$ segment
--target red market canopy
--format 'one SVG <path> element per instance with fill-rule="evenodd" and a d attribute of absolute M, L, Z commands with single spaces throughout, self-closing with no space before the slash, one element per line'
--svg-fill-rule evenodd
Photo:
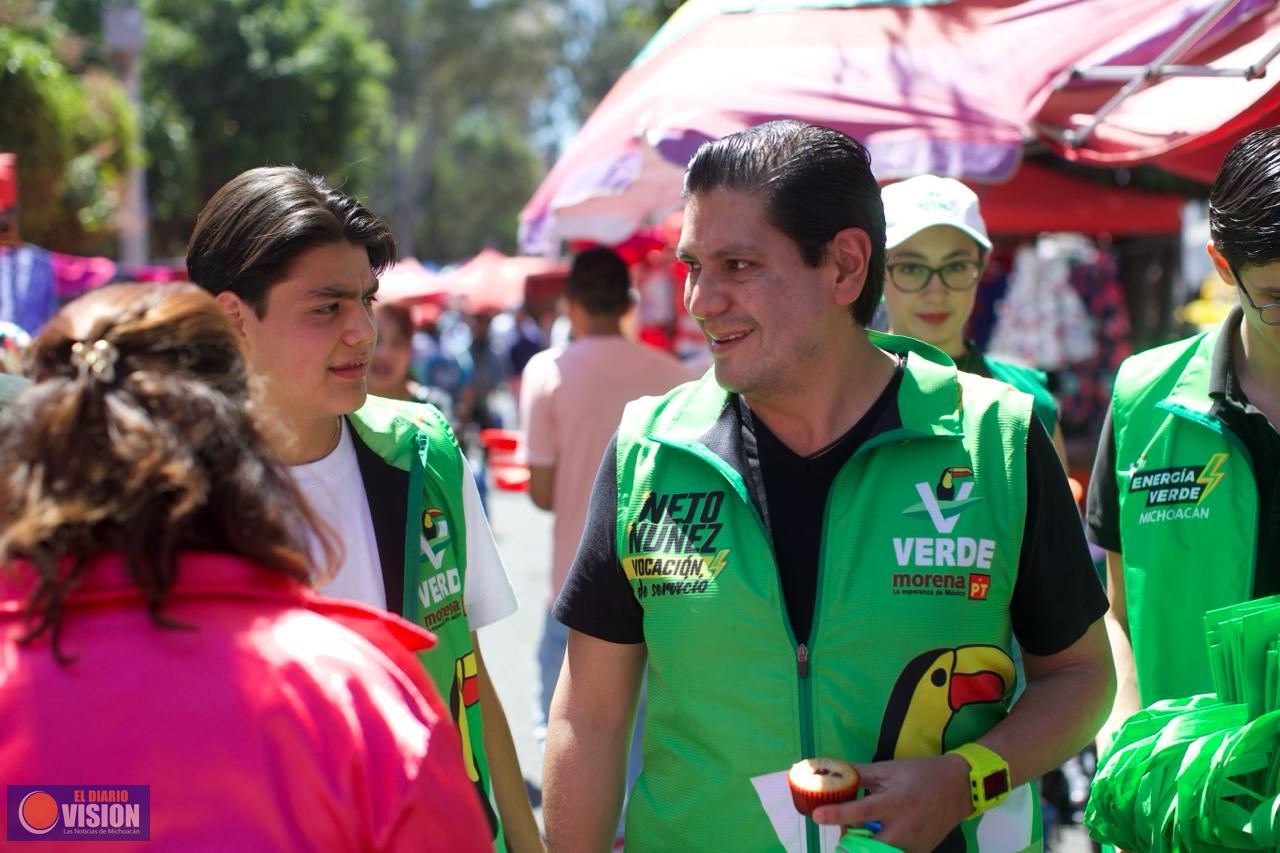
<path fill-rule="evenodd" d="M 494 313 L 519 307 L 525 300 L 525 282 L 530 277 L 565 271 L 565 264 L 542 257 L 509 256 L 492 249 L 485 249 L 459 268 L 442 276 L 444 285 L 453 296 L 461 297 L 464 308 L 472 313 Z"/>
<path fill-rule="evenodd" d="M 1189 34 L 1195 38 L 1182 61 L 1261 64 L 1271 60 L 1258 46 L 1279 35 L 1274 0 L 970 0 L 880 3 L 839 0 L 689 0 L 654 37 L 583 127 L 521 214 L 521 242 L 527 251 L 550 251 L 565 237 L 616 243 L 677 206 L 684 163 L 701 142 L 774 118 L 789 117 L 835 127 L 862 139 L 871 152 L 877 178 L 890 180 L 928 172 L 996 185 L 1016 176 L 1026 143 L 1044 137 L 1067 157 L 1112 165 L 1153 161 L 1200 178 L 1204 171 L 1181 160 L 1197 151 L 1196 163 L 1212 158 L 1218 128 L 1269 102 L 1270 82 L 1207 78 L 1169 78 L 1127 96 L 1077 148 L 1067 143 L 1066 132 L 1079 132 L 1089 123 L 1081 108 L 1106 106 L 1124 81 L 1073 77 L 1072 68 L 1094 75 L 1156 63 Z M 1166 92 L 1183 99 L 1211 84 L 1217 96 L 1200 95 L 1193 108 L 1168 109 Z M 1152 139 L 1178 142 L 1158 149 Z"/>
<path fill-rule="evenodd" d="M 1172 43 L 1152 31 L 1161 25 L 1157 20 L 1069 70 L 1064 80 L 1046 101 L 1035 121 L 1036 131 L 1067 159 L 1100 166 L 1125 166 L 1147 162 L 1208 184 L 1212 181 L 1229 147 L 1249 132 L 1280 123 L 1280 80 L 1266 78 L 1267 69 L 1280 51 L 1280 8 L 1271 0 L 1202 0 L 1189 6 L 1178 26 L 1165 31 L 1176 36 Z"/>
<path fill-rule="evenodd" d="M 447 295 L 448 291 L 440 274 L 426 268 L 414 258 L 403 258 L 383 273 L 379 280 L 378 296 L 381 301 L 414 304 L 430 300 L 442 301 Z"/>
<path fill-rule="evenodd" d="M 989 231 L 998 235 L 1025 235 L 1053 231 L 1069 231 L 1092 235 L 1178 234 L 1181 230 L 1184 199 L 1180 196 L 1098 185 L 1037 163 L 1023 163 L 1014 181 L 995 185 L 970 184 L 979 197 L 981 210 Z"/>

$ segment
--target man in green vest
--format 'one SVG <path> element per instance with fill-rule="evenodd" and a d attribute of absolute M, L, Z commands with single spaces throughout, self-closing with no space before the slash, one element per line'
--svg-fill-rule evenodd
<path fill-rule="evenodd" d="M 843 133 L 793 122 L 773 122 L 706 144 L 693 156 L 685 177 L 686 209 L 678 256 L 689 267 L 684 298 L 714 354 L 714 368 L 703 379 L 629 405 L 597 475 L 584 536 L 554 614 L 571 629 L 567 657 L 552 705 L 544 778 L 545 822 L 552 850 L 608 850 L 621 800 L 629 729 L 643 671 L 648 673 L 641 773 L 631 792 L 626 820 L 627 850 L 830 850 L 844 825 L 866 825 L 883 841 L 907 851 L 1041 850 L 1040 818 L 1031 782 L 1091 739 L 1110 706 L 1114 679 L 1101 618 L 1106 607 L 1061 466 L 1028 396 L 992 380 L 958 372 L 945 354 L 916 340 L 866 332 L 884 281 L 885 217 L 867 151 Z M 786 778 L 791 764 L 813 756 L 854 761 L 867 794 L 856 801 L 819 808 L 809 820 L 793 808 Z M 1025 692 L 1010 707 L 1020 676 L 1012 661 L 1017 642 L 1025 660 Z"/>
<path fill-rule="evenodd" d="M 459 725 L 465 767 L 489 818 L 497 850 L 529 851 L 542 849 L 505 716 L 481 658 L 475 630 L 513 613 L 517 604 L 486 520 L 471 472 L 444 417 L 433 406 L 369 397 L 365 383 L 376 337 L 372 314 L 380 274 L 395 262 L 395 243 L 387 224 L 353 198 L 331 188 L 321 179 L 291 166 L 248 170 L 225 184 L 200 212 L 187 252 L 188 278 L 213 293 L 240 334 L 256 381 L 254 397 L 265 435 L 319 515 L 341 542 L 341 559 L 322 592 L 392 611 L 435 633 L 438 645 L 420 658 Z M 323 551 L 313 542 L 313 558 Z"/>
<path fill-rule="evenodd" d="M 1280 592 L 1280 532 L 1277 482 L 1280 472 L 1280 288 L 1280 127 L 1255 132 L 1238 142 L 1227 155 L 1211 191 L 1209 255 L 1219 276 L 1237 290 L 1239 303 L 1216 330 L 1132 356 L 1119 369 L 1091 480 L 1087 510 L 1089 536 L 1106 551 L 1110 609 L 1107 621 L 1119 683 L 1117 701 L 1103 738 L 1131 714 L 1154 701 L 1213 691 L 1202 627 L 1202 615 L 1208 610 Z"/>

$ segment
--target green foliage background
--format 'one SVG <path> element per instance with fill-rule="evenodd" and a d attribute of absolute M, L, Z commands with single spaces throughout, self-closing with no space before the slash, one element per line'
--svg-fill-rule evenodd
<path fill-rule="evenodd" d="M 153 257 L 180 257 L 198 209 L 217 187 L 244 168 L 291 162 L 359 195 L 393 224 L 405 254 L 442 262 L 460 259 L 488 246 L 514 251 L 517 214 L 568 137 L 669 13 L 675 0 L 137 0 L 145 16 L 142 110 L 135 120 L 102 42 L 102 15 L 110 0 L 0 0 L 0 149 L 19 153 L 23 234 L 30 241 L 59 251 L 112 254 L 125 178 L 132 162 L 146 162 Z"/>

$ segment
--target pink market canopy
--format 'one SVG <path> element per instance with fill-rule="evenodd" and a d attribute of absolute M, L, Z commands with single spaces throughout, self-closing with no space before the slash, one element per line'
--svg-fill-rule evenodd
<path fill-rule="evenodd" d="M 701 141 L 784 116 L 832 126 L 860 138 L 871 151 L 877 178 L 888 180 L 929 172 L 994 184 L 1014 178 L 1026 143 L 1041 138 L 1076 160 L 1126 165 L 1166 157 L 1165 167 L 1201 178 L 1203 155 L 1215 151 L 1212 137 L 1245 113 L 1254 117 L 1277 106 L 1276 82 L 1202 78 L 1165 78 L 1127 97 L 1075 148 L 1064 137 L 1088 126 L 1090 116 L 1122 87 L 1125 80 L 1073 79 L 1071 69 L 1127 68 L 1159 61 L 1187 33 L 1196 36 L 1189 52 L 1163 61 L 1267 66 L 1271 51 L 1266 39 L 1280 40 L 1274 0 L 940 0 L 936 3 L 778 0 L 688 0 L 653 38 L 582 128 L 521 214 L 521 243 L 526 251 L 549 251 L 567 237 L 615 243 L 677 206 L 683 165 Z M 1179 160 L 1189 156 L 1199 170 Z"/>
<path fill-rule="evenodd" d="M 433 300 L 443 300 L 448 294 L 442 275 L 425 267 L 414 258 L 403 258 L 380 276 L 378 296 L 380 301 L 413 304 Z"/>
<path fill-rule="evenodd" d="M 452 296 L 459 297 L 465 310 L 475 313 L 495 313 L 519 307 L 525 300 L 526 279 L 565 270 L 563 264 L 541 257 L 509 256 L 492 249 L 485 249 L 456 270 L 441 275 L 442 283 Z"/>

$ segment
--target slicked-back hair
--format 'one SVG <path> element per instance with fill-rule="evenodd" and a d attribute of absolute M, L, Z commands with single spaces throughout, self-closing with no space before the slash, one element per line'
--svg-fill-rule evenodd
<path fill-rule="evenodd" d="M 565 294 L 567 298 L 581 306 L 591 315 L 617 317 L 625 314 L 631 305 L 631 286 L 628 268 L 622 258 L 610 248 L 594 247 L 583 251 L 575 257 L 568 276 Z"/>
<path fill-rule="evenodd" d="M 1249 134 L 1234 145 L 1225 158 L 1211 191 L 1209 209 L 1210 234 L 1215 247 L 1235 270 L 1245 267 L 1266 265 L 1280 260 L 1280 127 L 1272 127 Z"/>
<path fill-rule="evenodd" d="M 330 187 L 323 179 L 295 167 L 260 167 L 242 173 L 220 188 L 200 212 L 188 247 L 187 266 L 189 279 L 214 295 L 229 290 L 252 307 L 259 318 L 265 316 L 269 289 L 286 277 L 290 264 L 302 253 L 314 247 L 346 241 L 365 248 L 375 276 L 396 262 L 396 242 L 387 224 L 352 197 Z"/>
<path fill-rule="evenodd" d="M 869 153 L 861 144 L 844 133 L 828 128 L 789 120 L 765 123 L 702 145 L 690 161 L 684 179 L 684 197 L 703 195 L 719 189 L 761 196 L 769 223 L 793 240 L 806 264 L 818 267 L 835 235 L 846 228 L 858 228 L 869 236 L 871 248 L 863 291 L 851 307 L 855 321 L 864 327 L 872 321 L 883 290 L 886 224 L 879 186 L 871 171 Z"/>

